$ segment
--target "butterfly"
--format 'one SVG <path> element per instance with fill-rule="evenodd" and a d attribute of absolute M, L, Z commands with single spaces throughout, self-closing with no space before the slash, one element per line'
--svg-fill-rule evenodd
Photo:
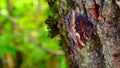
<path fill-rule="evenodd" d="M 88 39 L 91 35 L 93 30 L 93 26 L 92 22 L 89 21 L 85 16 L 81 15 L 78 13 L 77 13 L 73 10 L 71 10 L 68 14 L 65 19 L 66 19 L 66 26 L 69 33 L 68 32 L 68 36 L 70 41 L 70 49 L 73 50 L 71 51 L 75 53 L 80 51 L 83 47 L 84 46 L 85 46 Z"/>

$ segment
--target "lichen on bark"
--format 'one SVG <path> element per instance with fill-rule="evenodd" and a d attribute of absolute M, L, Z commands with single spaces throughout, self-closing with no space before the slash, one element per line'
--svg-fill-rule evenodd
<path fill-rule="evenodd" d="M 51 12 L 52 10 L 53 16 L 48 17 L 47 23 L 50 29 L 51 29 L 51 33 L 52 37 L 53 37 L 59 34 L 61 38 L 61 44 L 65 53 L 66 58 L 68 66 L 68 68 L 119 68 L 120 66 L 120 7 L 118 7 L 118 5 L 115 0 L 48 0 L 48 2 L 50 6 Z M 80 51 L 76 53 L 72 53 L 72 51 L 70 48 L 71 42 L 69 36 L 68 37 L 69 30 L 67 30 L 67 28 L 65 18 L 67 15 L 71 10 L 73 10 L 77 13 L 84 16 L 85 17 L 90 21 L 92 22 L 93 26 L 93 30 L 92 34 L 88 40 L 85 45 Z"/>

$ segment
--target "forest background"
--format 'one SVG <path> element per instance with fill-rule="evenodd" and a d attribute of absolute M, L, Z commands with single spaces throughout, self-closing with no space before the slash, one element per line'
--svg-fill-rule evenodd
<path fill-rule="evenodd" d="M 45 22 L 48 17 L 48 16 L 52 15 L 51 11 L 47 2 L 48 1 L 42 0 L 0 0 L 0 68 L 66 68 L 66 64 L 64 55 L 62 51 L 62 49 L 59 44 L 59 40 L 60 40 L 59 36 L 55 36 L 57 37 L 51 39 L 49 35 L 49 30 Z"/>

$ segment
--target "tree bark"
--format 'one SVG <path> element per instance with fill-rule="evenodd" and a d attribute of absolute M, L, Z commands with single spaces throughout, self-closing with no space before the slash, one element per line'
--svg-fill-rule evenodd
<path fill-rule="evenodd" d="M 68 66 L 68 68 L 120 68 L 120 7 L 118 5 L 118 0 L 114 1 L 116 0 L 48 0 L 48 1 L 52 15 L 50 15 L 46 22 L 51 30 L 51 37 L 53 37 L 57 35 L 60 35 L 61 39 L 61 46 L 62 46 L 65 53 L 66 59 Z"/>

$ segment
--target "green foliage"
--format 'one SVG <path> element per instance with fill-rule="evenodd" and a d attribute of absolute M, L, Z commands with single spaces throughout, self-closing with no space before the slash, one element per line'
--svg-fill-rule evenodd
<path fill-rule="evenodd" d="M 17 64 L 20 65 L 19 68 L 57 68 L 55 67 L 62 68 L 66 68 L 66 65 L 64 56 L 58 56 L 50 54 L 48 54 L 45 50 L 40 47 L 41 45 L 45 47 L 45 48 L 53 51 L 60 50 L 62 49 L 60 48 L 58 44 L 60 39 L 59 36 L 55 36 L 57 37 L 51 39 L 48 35 L 49 31 L 48 33 L 47 25 L 45 23 L 46 20 L 49 14 L 50 15 L 53 13 L 50 13 L 49 6 L 47 2 L 43 0 L 0 0 L 0 36 L 0 58 L 6 57 L 6 53 L 7 53 L 11 54 L 13 59 L 16 59 L 13 57 L 18 57 L 17 53 L 20 52 L 21 54 L 22 59 L 20 60 L 22 61 L 21 64 Z M 51 61 L 54 61 L 55 64 L 53 64 L 50 66 Z M 10 1 L 10 3 L 8 2 L 6 1 Z M 16 64 L 19 63 L 18 61 Z M 16 62 L 15 60 L 14 64 Z M 6 60 L 7 62 L 7 59 Z M 51 60 L 52 59 L 54 60 Z"/>

